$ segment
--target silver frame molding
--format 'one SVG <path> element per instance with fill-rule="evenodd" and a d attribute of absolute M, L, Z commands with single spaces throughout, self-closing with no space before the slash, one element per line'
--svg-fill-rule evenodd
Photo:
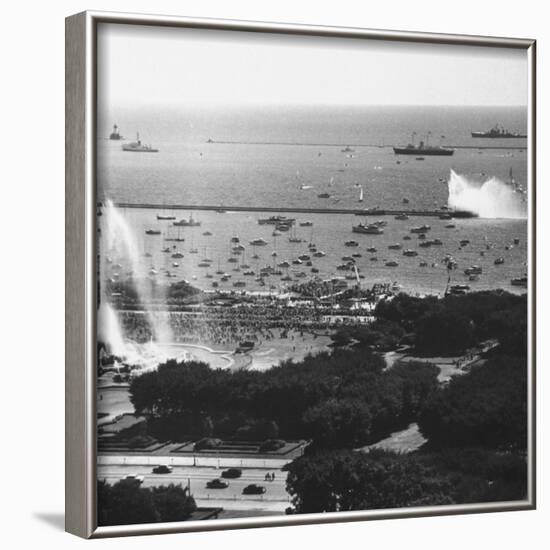
<path fill-rule="evenodd" d="M 82 538 L 89 538 L 292 525 L 360 521 L 379 519 L 421 517 L 456 514 L 530 510 L 536 509 L 536 206 L 536 43 L 533 39 L 500 38 L 285 24 L 87 11 L 68 17 L 66 21 L 66 265 L 66 365 L 65 412 L 66 420 L 65 530 Z M 528 454 L 528 498 L 522 501 L 301 515 L 278 517 L 133 525 L 112 527 L 98 527 L 96 513 L 96 345 L 96 190 L 95 169 L 96 147 L 96 46 L 97 26 L 101 23 L 113 23 L 275 34 L 472 46 L 484 46 L 521 49 L 527 52 L 529 72 L 528 163 L 529 189 L 529 247 L 528 251 L 529 305 Z"/>

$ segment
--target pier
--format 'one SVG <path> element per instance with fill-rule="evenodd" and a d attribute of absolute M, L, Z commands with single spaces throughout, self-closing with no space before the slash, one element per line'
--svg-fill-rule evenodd
<path fill-rule="evenodd" d="M 402 209 L 380 209 L 376 208 L 368 209 L 330 208 L 277 207 L 261 206 L 232 206 L 210 205 L 172 205 L 148 203 L 115 203 L 116 208 L 136 208 L 162 210 L 207 211 L 213 211 L 221 213 L 228 212 L 257 212 L 280 213 L 299 213 L 312 214 L 316 213 L 327 214 L 345 214 L 361 216 L 387 216 L 405 214 L 409 216 L 428 217 L 437 217 L 447 214 L 454 218 L 470 218 L 477 217 L 474 213 L 462 210 L 424 210 Z"/>

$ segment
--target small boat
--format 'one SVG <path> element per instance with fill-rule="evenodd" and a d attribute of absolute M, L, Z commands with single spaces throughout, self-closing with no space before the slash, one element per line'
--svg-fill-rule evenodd
<path fill-rule="evenodd" d="M 161 233 L 161 231 L 159 230 L 151 229 L 147 229 L 146 231 L 145 229 L 145 234 L 150 235 L 160 235 Z"/>
<path fill-rule="evenodd" d="M 313 253 L 314 258 L 315 257 L 322 257 L 326 256 L 326 253 L 322 251 L 317 251 Z"/>
<path fill-rule="evenodd" d="M 179 221 L 173 222 L 174 227 L 175 226 L 182 227 L 197 227 L 201 225 L 201 222 L 193 219 L 191 215 L 188 220 L 184 219 L 182 219 Z"/>
<path fill-rule="evenodd" d="M 271 225 L 290 224 L 290 225 L 294 224 L 296 220 L 292 218 L 288 218 L 284 216 L 279 215 L 275 216 L 271 216 L 268 218 L 262 218 L 258 219 L 258 225 Z"/>
<path fill-rule="evenodd" d="M 355 152 L 353 151 L 355 150 L 348 145 L 345 148 L 341 149 L 341 152 L 347 153 L 351 152 Z"/>
<path fill-rule="evenodd" d="M 411 236 L 409 235 L 405 235 L 404 237 L 403 235 L 403 240 L 411 240 Z"/>
<path fill-rule="evenodd" d="M 467 285 L 462 285 L 456 284 L 458 285 L 452 285 L 450 288 L 448 293 L 452 295 L 464 295 L 471 288 Z"/>
<path fill-rule="evenodd" d="M 352 226 L 352 232 L 357 233 L 366 234 L 379 235 L 384 233 L 384 230 L 376 224 L 371 224 L 365 225 L 363 222 L 355 226 Z"/>
<path fill-rule="evenodd" d="M 397 220 L 408 220 L 409 218 L 408 214 L 402 213 L 395 216 L 396 221 Z"/>
<path fill-rule="evenodd" d="M 157 214 L 156 218 L 158 219 L 156 220 L 175 220 L 176 218 L 175 216 L 169 215 L 163 215 Z"/>
<path fill-rule="evenodd" d="M 282 224 L 276 226 L 275 230 L 279 232 L 288 232 L 290 229 L 291 225 L 289 224 Z"/>
<path fill-rule="evenodd" d="M 431 228 L 431 226 L 427 225 L 424 225 L 420 226 L 411 228 L 410 232 L 413 233 L 424 233 L 430 230 Z"/>
<path fill-rule="evenodd" d="M 233 236 L 232 238 L 231 236 L 230 242 L 235 243 L 239 243 L 240 240 L 238 236 Z"/>
<path fill-rule="evenodd" d="M 445 228 L 449 229 L 453 229 L 457 227 L 456 226 L 455 224 L 447 224 L 446 223 Z"/>
<path fill-rule="evenodd" d="M 418 255 L 418 252 L 414 250 L 410 249 L 407 249 L 403 251 L 403 255 L 409 257 L 414 257 Z"/>
<path fill-rule="evenodd" d="M 505 261 L 504 258 L 500 257 L 496 259 L 495 258 L 494 264 L 497 265 L 502 265 L 504 262 Z"/>
<path fill-rule="evenodd" d="M 344 243 L 346 247 L 355 247 L 359 246 L 359 243 L 357 241 L 351 240 L 349 241 L 347 241 Z"/>
<path fill-rule="evenodd" d="M 482 267 L 478 265 L 472 265 L 472 266 L 464 270 L 464 273 L 467 275 L 471 275 L 473 274 L 478 275 L 482 274 Z"/>
<path fill-rule="evenodd" d="M 246 287 L 246 282 L 244 281 L 236 281 L 233 283 L 233 287 L 241 288 Z"/>
<path fill-rule="evenodd" d="M 464 239 L 460 240 L 460 246 L 462 247 L 467 245 L 470 244 L 470 240 L 468 239 Z"/>
<path fill-rule="evenodd" d="M 427 267 L 428 265 L 429 264 L 425 261 L 421 261 L 419 264 L 420 267 Z"/>
<path fill-rule="evenodd" d="M 170 256 L 175 259 L 180 259 L 184 257 L 184 256 L 185 255 L 180 252 L 175 252 Z"/>
<path fill-rule="evenodd" d="M 313 222 L 309 221 L 303 221 L 305 222 L 300 222 L 299 226 L 300 225 L 302 227 L 309 227 L 313 226 Z"/>
<path fill-rule="evenodd" d="M 374 253 L 378 252 L 376 251 L 378 250 L 374 247 L 369 247 L 368 249 L 367 247 L 367 252 Z"/>
<path fill-rule="evenodd" d="M 446 213 L 443 213 L 439 215 L 439 219 L 442 220 L 448 220 L 452 219 L 452 216 L 450 214 Z"/>
<path fill-rule="evenodd" d="M 172 266 L 176 268 L 179 267 L 179 263 L 178 262 L 174 262 L 173 261 Z"/>
<path fill-rule="evenodd" d="M 258 239 L 252 239 L 254 240 L 250 241 L 250 245 L 255 246 L 265 246 L 268 244 L 265 240 L 261 238 L 256 238 Z"/>
<path fill-rule="evenodd" d="M 312 273 L 319 273 L 319 269 L 314 267 L 312 267 L 311 270 Z"/>
<path fill-rule="evenodd" d="M 392 244 L 388 245 L 388 249 L 396 250 L 400 250 L 402 247 L 403 246 L 399 243 L 394 243 L 396 244 Z"/>
<path fill-rule="evenodd" d="M 206 231 L 201 234 L 204 236 L 212 236 L 212 233 L 210 231 Z"/>
<path fill-rule="evenodd" d="M 322 193 L 317 195 L 319 199 L 320 198 L 327 199 L 331 197 L 332 196 L 328 193 Z"/>
<path fill-rule="evenodd" d="M 528 280 L 527 276 L 522 276 L 524 277 L 519 277 L 511 279 L 511 285 L 526 288 L 528 285 Z"/>
<path fill-rule="evenodd" d="M 390 260 L 385 263 L 385 266 L 390 267 L 397 267 L 399 265 L 398 262 L 394 261 L 395 260 Z"/>
<path fill-rule="evenodd" d="M 378 258 L 375 256 L 371 257 L 370 256 L 370 261 L 378 261 Z"/>

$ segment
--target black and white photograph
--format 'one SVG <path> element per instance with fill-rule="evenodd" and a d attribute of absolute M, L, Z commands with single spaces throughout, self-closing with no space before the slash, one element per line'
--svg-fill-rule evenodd
<path fill-rule="evenodd" d="M 425 509 L 504 503 L 511 506 L 529 501 L 529 406 L 532 188 L 530 182 L 530 75 L 526 48 L 346 37 L 100 22 L 97 27 L 97 75 L 95 136 L 97 300 L 96 447 L 97 520 L 99 527 L 296 516 L 306 514 Z"/>

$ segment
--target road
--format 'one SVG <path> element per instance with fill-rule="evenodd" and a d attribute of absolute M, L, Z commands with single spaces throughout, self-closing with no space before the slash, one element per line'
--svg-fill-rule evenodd
<path fill-rule="evenodd" d="M 242 469 L 242 478 L 234 479 L 228 479 L 229 487 L 225 489 L 206 489 L 206 482 L 220 477 L 223 470 L 213 467 L 200 467 L 174 466 L 172 473 L 168 474 L 153 474 L 150 466 L 113 465 L 98 465 L 97 472 L 98 479 L 113 484 L 130 474 L 137 474 L 145 477 L 142 487 L 153 487 L 172 483 L 184 486 L 190 483 L 191 492 L 198 506 L 219 507 L 229 510 L 244 510 L 281 513 L 290 505 L 289 496 L 286 490 L 286 473 L 279 470 L 256 469 L 250 468 Z M 243 488 L 252 483 L 266 487 L 266 493 L 259 495 L 242 495 Z M 275 472 L 275 481 L 265 481 L 265 474 Z"/>

